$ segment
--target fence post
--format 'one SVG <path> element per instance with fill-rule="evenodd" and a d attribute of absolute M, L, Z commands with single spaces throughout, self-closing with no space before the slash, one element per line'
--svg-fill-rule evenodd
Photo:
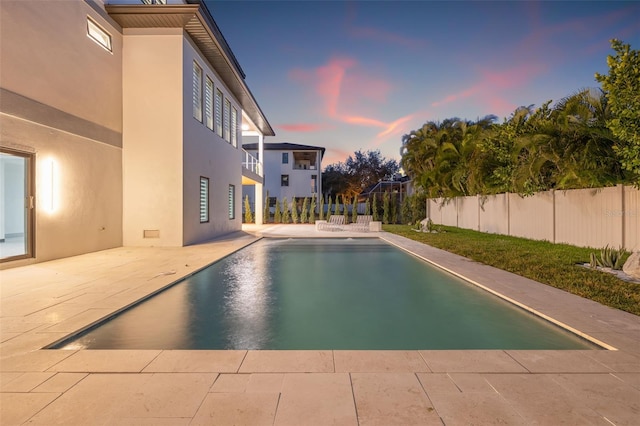
<path fill-rule="evenodd" d="M 622 248 L 626 248 L 626 240 L 625 235 L 627 216 L 628 218 L 628 212 L 626 212 L 625 199 L 625 194 L 624 185 L 617 185 L 620 186 L 621 208 L 622 215 L 621 216 L 621 233 L 622 231 L 621 240 L 621 244 Z"/>

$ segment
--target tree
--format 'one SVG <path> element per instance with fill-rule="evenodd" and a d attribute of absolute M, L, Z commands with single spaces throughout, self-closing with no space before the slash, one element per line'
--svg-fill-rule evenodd
<path fill-rule="evenodd" d="M 372 217 L 373 221 L 379 221 L 379 214 L 377 202 L 377 194 L 373 193 L 375 194 L 372 194 L 372 208 L 371 206 L 372 212 Z"/>
<path fill-rule="evenodd" d="M 249 199 L 248 195 L 246 195 L 244 201 L 244 222 L 247 223 L 252 223 L 255 221 L 254 220 Z"/>
<path fill-rule="evenodd" d="M 390 220 L 391 212 L 390 200 L 390 196 L 389 192 L 384 192 L 383 195 L 383 223 L 385 224 L 389 224 Z"/>
<path fill-rule="evenodd" d="M 333 197 L 346 193 L 348 190 L 348 173 L 344 164 L 340 162 L 338 163 L 330 164 L 326 166 L 322 174 L 322 184 L 324 192 Z"/>
<path fill-rule="evenodd" d="M 342 210 L 344 218 L 344 223 L 346 224 L 349 222 L 348 217 L 348 202 L 346 199 L 345 195 L 342 195 Z"/>
<path fill-rule="evenodd" d="M 636 186 L 640 186 L 640 52 L 636 50 L 631 50 L 630 45 L 612 38 L 611 45 L 616 54 L 607 56 L 607 64 L 609 68 L 608 75 L 595 74 L 596 80 L 601 83 L 608 99 L 612 114 L 611 118 L 607 120 L 607 126 L 619 140 L 614 147 L 624 169 L 631 172 L 633 181 Z"/>
<path fill-rule="evenodd" d="M 314 224 L 315 223 L 316 205 L 316 198 L 314 195 L 311 199 L 310 207 L 309 212 L 309 222 L 310 224 Z"/>
<path fill-rule="evenodd" d="M 333 195 L 343 195 L 348 197 L 352 197 L 358 195 L 366 188 L 383 180 L 390 180 L 398 172 L 400 167 L 394 159 L 388 160 L 382 156 L 379 150 L 370 150 L 365 153 L 359 150 L 355 152 L 353 156 L 349 156 L 346 161 L 328 165 L 325 169 L 322 176 L 323 186 L 327 192 Z"/>
<path fill-rule="evenodd" d="M 282 222 L 282 214 L 280 211 L 280 199 L 279 201 L 276 197 L 276 210 L 273 215 L 273 223 L 278 223 Z"/>
<path fill-rule="evenodd" d="M 301 213 L 300 218 L 300 222 L 303 223 L 307 223 L 308 221 L 308 197 L 305 197 L 303 201 Z"/>
<path fill-rule="evenodd" d="M 325 196 L 321 195 L 320 202 L 318 207 L 319 213 L 319 220 L 324 220 L 324 197 Z"/>
<path fill-rule="evenodd" d="M 287 224 L 289 223 L 290 219 L 289 203 L 288 202 L 287 197 L 284 197 L 283 202 L 282 221 L 282 223 Z"/>
<path fill-rule="evenodd" d="M 280 223 L 282 222 L 281 207 L 280 201 L 276 198 L 275 206 L 274 219 L 274 223 Z"/>
<path fill-rule="evenodd" d="M 357 223 L 357 215 L 358 217 L 357 208 L 357 198 L 355 195 L 352 200 L 352 204 L 351 219 L 352 223 Z"/>
<path fill-rule="evenodd" d="M 329 218 L 332 214 L 331 210 L 332 206 L 332 198 L 330 194 L 328 197 L 327 214 L 327 219 L 329 219 Z"/>
<path fill-rule="evenodd" d="M 263 220 L 265 224 L 269 223 L 270 217 L 269 197 L 269 191 L 267 191 L 266 194 L 265 198 L 264 203 Z"/>
<path fill-rule="evenodd" d="M 291 215 L 292 223 L 296 224 L 297 222 L 298 224 L 299 216 L 297 206 L 297 202 L 296 197 L 292 197 L 291 208 Z"/>

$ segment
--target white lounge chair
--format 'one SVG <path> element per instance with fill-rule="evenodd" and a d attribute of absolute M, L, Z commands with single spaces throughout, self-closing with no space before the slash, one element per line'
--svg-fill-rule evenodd
<path fill-rule="evenodd" d="M 331 215 L 326 223 L 320 223 L 317 230 L 328 231 L 342 231 L 344 226 L 345 226 L 344 221 L 344 215 Z"/>
<path fill-rule="evenodd" d="M 370 222 L 372 222 L 372 215 L 360 215 L 356 217 L 356 222 L 349 225 L 350 230 L 360 232 L 368 232 L 370 227 Z"/>

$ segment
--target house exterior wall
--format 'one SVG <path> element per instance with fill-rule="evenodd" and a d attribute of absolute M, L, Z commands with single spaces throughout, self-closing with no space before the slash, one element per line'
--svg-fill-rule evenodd
<path fill-rule="evenodd" d="M 121 157 L 122 135 L 122 38 L 119 27 L 98 7 L 93 7 L 83 0 L 61 2 L 0 1 L 0 146 L 13 150 L 33 154 L 35 158 L 35 261 L 43 261 L 115 247 L 122 245 L 122 161 Z M 112 36 L 113 52 L 108 52 L 87 36 L 87 15 L 104 28 Z M 54 186 L 56 195 L 55 210 L 45 210 L 45 189 Z M 55 179 L 51 179 L 51 164 L 55 164 Z"/>
<path fill-rule="evenodd" d="M 121 246 L 180 246 L 195 243 L 242 228 L 242 142 L 239 130 L 244 115 L 239 100 L 234 97 L 191 40 L 186 28 L 121 28 L 115 20 L 122 19 L 122 9 L 110 8 L 111 17 L 104 6 L 123 1 L 70 0 L 66 1 L 0 1 L 0 147 L 34 156 L 35 194 L 35 258 L 25 262 L 38 262 Z M 192 66 L 194 58 L 237 110 L 237 138 L 235 147 L 193 118 Z M 200 224 L 199 176 L 209 177 L 209 222 Z M 247 120 L 259 131 L 273 132 L 249 93 Z M 111 36 L 112 50 L 105 49 L 86 34 L 88 17 Z M 41 208 L 47 199 L 44 189 L 55 185 L 56 209 L 52 213 Z M 229 184 L 235 186 L 234 219 L 229 218 Z M 206 28 L 208 12 L 199 4 L 197 17 Z M 243 82 L 237 87 L 230 83 L 236 93 L 247 93 Z M 51 179 L 51 164 L 55 164 L 55 178 Z M 239 72 L 233 63 L 227 72 Z M 138 26 L 124 19 L 123 25 Z M 147 14 L 142 6 L 136 13 Z"/>
<path fill-rule="evenodd" d="M 263 162 L 264 168 L 264 187 L 263 192 L 266 196 L 267 190 L 270 197 L 276 197 L 281 201 L 286 197 L 289 202 L 295 197 L 297 199 L 309 198 L 314 195 L 312 191 L 311 180 L 312 175 L 316 175 L 317 183 L 317 192 L 315 195 L 319 197 L 322 192 L 321 152 L 316 150 L 316 169 L 312 170 L 294 169 L 294 152 L 303 152 L 303 150 L 281 150 L 265 149 Z M 251 205 L 255 204 L 252 186 L 245 186 L 242 197 L 249 196 Z M 281 186 L 281 175 L 289 175 L 289 186 Z M 282 153 L 288 153 L 288 163 L 282 163 Z M 257 151 L 248 150 L 249 153 L 257 157 Z"/>
<path fill-rule="evenodd" d="M 125 42 L 123 61 L 124 124 L 123 155 L 124 195 L 123 228 L 124 246 L 181 246 L 183 242 L 182 228 L 183 178 L 183 152 L 182 148 L 183 128 L 183 34 L 181 29 L 152 30 L 139 30 L 127 29 L 124 36 Z M 145 231 L 159 231 L 146 233 L 150 238 L 145 238 Z"/>
<path fill-rule="evenodd" d="M 194 59 L 203 70 L 203 82 L 206 75 L 214 82 L 214 90 L 221 89 L 225 99 L 230 100 L 232 106 L 236 108 L 240 118 L 242 110 L 238 102 L 231 94 L 227 87 L 222 84 L 217 74 L 200 55 L 187 37 L 183 44 L 183 107 L 182 114 L 184 122 L 183 163 L 184 176 L 183 187 L 183 216 L 184 244 L 191 244 L 241 229 L 242 225 L 242 168 L 241 136 L 237 130 L 238 142 L 236 148 L 205 125 L 193 117 L 192 88 L 192 69 Z M 209 178 L 209 222 L 201 223 L 199 217 L 200 212 L 199 207 L 200 202 L 199 183 L 201 176 Z M 229 184 L 235 187 L 235 219 L 229 219 L 228 199 Z"/>

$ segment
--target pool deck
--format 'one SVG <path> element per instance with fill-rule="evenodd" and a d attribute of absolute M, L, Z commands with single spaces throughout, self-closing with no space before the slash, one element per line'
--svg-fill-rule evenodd
<path fill-rule="evenodd" d="M 243 231 L 205 244 L 180 248 L 140 248 L 124 247 L 0 271 L 0 422 L 3 426 L 27 424 L 52 425 L 409 425 L 503 424 L 524 425 L 640 425 L 640 318 L 494 268 L 389 233 L 316 232 L 312 225 L 281 225 L 277 226 L 245 226 Z M 93 323 L 255 241 L 260 236 L 321 237 L 378 236 L 459 274 L 473 278 L 475 282 L 613 347 L 618 350 L 543 351 L 503 350 L 443 351 L 242 351 L 134 350 L 41 350 L 47 345 Z"/>

